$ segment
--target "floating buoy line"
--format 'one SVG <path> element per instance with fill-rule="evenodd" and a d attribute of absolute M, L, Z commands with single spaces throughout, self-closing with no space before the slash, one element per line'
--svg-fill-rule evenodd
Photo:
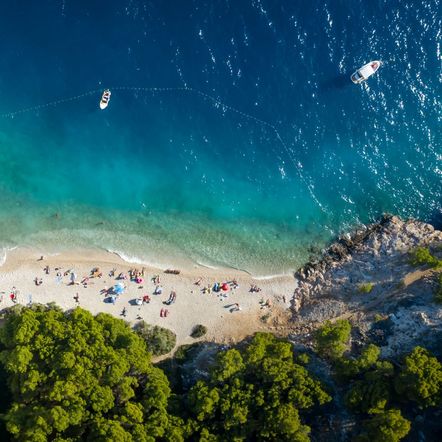
<path fill-rule="evenodd" d="M 242 111 L 221 101 L 220 99 L 192 87 L 144 87 L 122 86 L 111 87 L 105 90 L 114 91 L 145 92 L 152 93 L 175 92 L 186 92 L 199 96 L 206 101 L 212 102 L 216 108 L 221 108 L 241 116 L 245 119 L 252 121 L 271 130 L 291 161 L 297 171 L 300 178 L 306 186 L 312 198 L 318 206 L 324 212 L 328 212 L 318 199 L 314 193 L 312 184 L 307 181 L 302 172 L 302 164 L 294 158 L 293 154 L 281 136 L 276 126 L 269 122 Z M 43 104 L 27 107 L 14 111 L 0 114 L 0 118 L 8 118 L 12 119 L 22 114 L 33 112 L 79 100 L 86 97 L 103 93 L 103 88 L 86 91 L 86 92 L 73 96 L 51 101 Z"/>

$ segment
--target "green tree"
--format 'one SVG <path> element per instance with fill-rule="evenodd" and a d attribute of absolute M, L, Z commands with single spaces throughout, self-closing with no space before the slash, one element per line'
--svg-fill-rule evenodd
<path fill-rule="evenodd" d="M 0 341 L 4 349 L 0 354 L 0 360 L 9 374 L 9 384 L 14 402 L 5 416 L 8 431 L 19 441 L 73 440 L 85 440 L 152 441 L 166 433 L 168 421 L 167 402 L 170 392 L 167 379 L 160 370 L 152 366 L 144 341 L 133 332 L 126 323 L 107 314 L 100 314 L 95 317 L 85 310 L 78 308 L 68 314 L 56 309 L 35 306 L 11 312 L 0 330 Z"/>
<path fill-rule="evenodd" d="M 348 342 L 350 337 L 351 327 L 350 323 L 346 320 L 339 320 L 334 323 L 327 321 L 325 323 L 321 328 L 316 331 L 315 336 L 316 348 L 320 356 L 332 359 L 336 359 L 342 356 L 345 351 L 346 351 Z"/>
<path fill-rule="evenodd" d="M 412 401 L 416 402 L 422 407 L 436 406 L 442 404 L 442 364 L 427 350 L 419 346 L 414 348 L 411 354 L 404 358 L 404 365 L 396 381 L 396 389 L 398 393 Z"/>
<path fill-rule="evenodd" d="M 310 428 L 301 422 L 300 410 L 308 409 L 332 400 L 318 381 L 311 377 L 307 370 L 294 362 L 293 346 L 288 342 L 281 341 L 267 333 L 257 333 L 246 348 L 241 350 L 233 349 L 220 353 L 208 380 L 201 380 L 190 390 L 188 398 L 188 407 L 196 424 L 200 440 L 219 440 L 214 438 L 219 437 L 224 441 L 258 440 L 307 441 Z"/>
<path fill-rule="evenodd" d="M 391 409 L 376 414 L 370 419 L 365 422 L 364 426 L 364 431 L 356 440 L 359 442 L 398 442 L 409 433 L 411 426 L 409 421 L 402 416 L 400 410 L 395 409 Z"/>
<path fill-rule="evenodd" d="M 379 361 L 380 349 L 376 346 L 371 344 L 364 348 L 359 358 L 343 358 L 335 363 L 338 377 L 348 385 L 349 389 L 345 397 L 345 401 L 348 407 L 356 412 L 369 413 L 373 413 L 383 411 L 391 396 L 392 384 L 394 373 L 394 367 L 389 361 Z"/>

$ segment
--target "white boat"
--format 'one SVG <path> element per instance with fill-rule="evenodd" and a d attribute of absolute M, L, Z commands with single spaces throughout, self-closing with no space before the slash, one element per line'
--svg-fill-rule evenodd
<path fill-rule="evenodd" d="M 371 61 L 359 69 L 351 75 L 351 79 L 355 84 L 359 84 L 365 81 L 376 72 L 379 68 L 381 64 L 381 61 L 374 60 L 376 61 Z"/>
<path fill-rule="evenodd" d="M 100 108 L 101 110 L 105 109 L 108 105 L 110 100 L 111 94 L 110 90 L 108 89 L 106 89 L 103 93 L 100 102 Z"/>

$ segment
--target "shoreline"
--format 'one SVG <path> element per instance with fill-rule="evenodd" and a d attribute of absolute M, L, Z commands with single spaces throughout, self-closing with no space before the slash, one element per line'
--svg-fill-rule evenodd
<path fill-rule="evenodd" d="M 287 323 L 290 317 L 290 302 L 296 287 L 296 280 L 293 275 L 274 276 L 270 279 L 256 279 L 245 272 L 235 269 L 220 268 L 212 269 L 196 265 L 189 269 L 183 269 L 178 275 L 165 273 L 163 269 L 138 263 L 129 263 L 115 253 L 98 249 L 79 249 L 47 254 L 38 249 L 26 247 L 19 247 L 6 251 L 5 263 L 0 268 L 0 292 L 2 309 L 15 305 L 9 297 L 12 290 L 18 291 L 17 302 L 25 306 L 31 299 L 33 304 L 45 304 L 54 302 L 64 310 L 75 308 L 77 304 L 74 298 L 78 293 L 79 305 L 95 314 L 102 312 L 124 319 L 134 325 L 140 318 L 151 325 L 158 325 L 172 330 L 177 336 L 177 346 L 198 341 L 189 336 L 195 324 L 203 324 L 209 329 L 203 340 L 221 343 L 236 342 L 257 331 L 272 330 Z M 104 302 L 103 292 L 120 282 L 109 275 L 109 270 L 116 269 L 115 274 L 126 273 L 131 269 L 145 267 L 145 278 L 142 284 L 127 280 L 123 280 L 127 288 L 115 304 Z M 224 292 L 202 293 L 202 287 L 236 279 L 240 287 Z M 89 276 L 93 267 L 99 267 L 103 274 L 102 278 L 90 278 L 86 288 L 78 282 Z M 154 296 L 155 285 L 150 279 L 155 275 L 159 275 L 163 293 Z M 55 268 L 60 272 L 73 271 L 77 276 L 76 284 L 70 285 L 70 273 L 58 279 Z M 135 299 L 145 295 L 151 296 L 150 303 L 141 306 L 135 305 Z M 177 293 L 177 301 L 168 307 L 164 304 L 173 290 Z M 262 290 L 258 293 L 249 291 L 251 285 L 258 285 Z M 169 317 L 160 317 L 160 311 L 166 307 L 169 311 Z M 271 307 L 262 307 L 260 300 L 270 300 Z M 41 278 L 43 284 L 36 286 L 34 278 Z M 123 307 L 127 309 L 127 317 L 122 316 Z M 200 286 L 194 284 L 199 278 L 203 279 Z M 236 311 L 235 304 L 240 304 L 241 311 Z M 48 276 L 44 270 L 47 265 L 50 269 Z M 267 316 L 266 321 L 261 320 L 263 316 Z"/>

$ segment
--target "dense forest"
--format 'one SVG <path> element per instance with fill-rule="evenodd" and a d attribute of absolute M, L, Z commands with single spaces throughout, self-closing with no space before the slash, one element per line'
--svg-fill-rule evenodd
<path fill-rule="evenodd" d="M 154 365 L 150 356 L 166 342 L 175 342 L 168 333 L 144 325 L 134 330 L 124 321 L 105 314 L 94 315 L 80 308 L 65 313 L 55 305 L 29 307 L 17 306 L 6 311 L 0 332 L 1 406 L 4 436 L 18 441 L 76 441 L 83 440 L 106 441 L 285 441 L 340 440 L 332 430 L 339 420 L 348 422 L 348 439 L 359 441 L 398 441 L 413 434 L 415 422 L 435 421 L 442 404 L 442 363 L 426 349 L 418 347 L 395 362 L 381 359 L 379 348 L 372 344 L 356 351 L 349 351 L 351 324 L 345 320 L 325 323 L 315 336 L 315 349 L 298 349 L 290 342 L 267 333 L 259 333 L 234 347 L 224 348 L 201 342 L 178 349 L 173 357 Z M 198 368 L 191 362 L 206 347 L 211 353 Z M 442 429 L 436 425 L 427 435 L 427 439 Z"/>

